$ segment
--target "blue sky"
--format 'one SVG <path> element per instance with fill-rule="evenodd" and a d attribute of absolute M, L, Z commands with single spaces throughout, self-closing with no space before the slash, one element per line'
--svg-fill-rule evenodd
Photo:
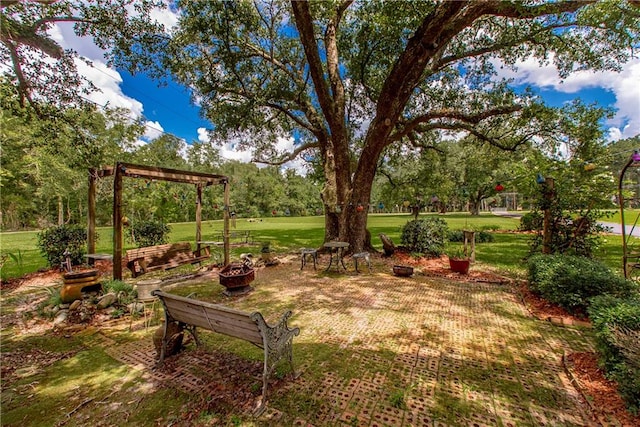
<path fill-rule="evenodd" d="M 197 128 L 206 128 L 212 126 L 209 122 L 201 117 L 199 108 L 191 102 L 190 97 L 185 88 L 173 82 L 169 82 L 167 86 L 158 86 L 158 82 L 143 75 L 131 76 L 127 71 L 119 71 L 123 81 L 121 85 L 123 94 L 136 99 L 143 104 L 144 114 L 147 120 L 160 123 L 164 131 L 178 136 L 185 139 L 189 143 L 198 140 Z"/>
<path fill-rule="evenodd" d="M 88 97 L 98 104 L 120 107 L 126 110 L 132 120 L 143 116 L 147 124 L 147 130 L 141 144 L 167 132 L 184 139 L 187 144 L 196 140 L 204 141 L 208 139 L 205 130 L 212 125 L 200 116 L 198 107 L 192 103 L 186 90 L 173 82 L 164 87 L 159 87 L 157 83 L 141 75 L 131 76 L 125 71 L 111 69 L 105 64 L 103 51 L 96 47 L 90 38 L 80 38 L 75 35 L 71 24 L 58 24 L 49 32 L 63 47 L 75 49 L 80 55 L 93 61 L 93 68 L 77 60 L 79 72 L 102 90 Z M 596 101 L 601 105 L 617 110 L 615 117 L 603 125 L 610 141 L 631 137 L 640 134 L 640 59 L 636 58 L 624 65 L 620 73 L 600 73 L 581 71 L 561 79 L 553 65 L 540 65 L 536 59 L 519 62 L 515 71 L 496 63 L 500 78 L 510 78 L 523 87 L 528 84 L 551 105 L 558 106 L 577 97 L 588 103 Z M 233 143 L 229 142 L 221 148 L 222 158 L 249 161 L 252 153 L 237 151 Z M 173 12 L 164 10 L 155 17 L 169 28 L 177 22 L 177 17 Z M 277 143 L 281 151 L 293 148 L 293 140 L 282 140 Z M 290 166 L 298 169 L 299 163 Z"/>

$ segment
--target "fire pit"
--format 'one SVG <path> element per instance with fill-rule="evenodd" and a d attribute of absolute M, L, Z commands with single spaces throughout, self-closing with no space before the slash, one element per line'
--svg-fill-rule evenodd
<path fill-rule="evenodd" d="M 222 294 L 229 296 L 241 295 L 250 292 L 253 288 L 249 285 L 255 278 L 255 273 L 253 268 L 241 263 L 231 263 L 222 269 L 219 274 L 220 284 L 227 289 Z"/>

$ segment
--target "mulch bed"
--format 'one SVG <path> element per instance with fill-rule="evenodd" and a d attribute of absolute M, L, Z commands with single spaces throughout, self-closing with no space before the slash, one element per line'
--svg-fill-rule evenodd
<path fill-rule="evenodd" d="M 611 420 L 614 419 L 624 426 L 640 426 L 640 414 L 634 416 L 626 408 L 624 402 L 618 393 L 617 384 L 611 381 L 606 378 L 603 371 L 598 367 L 597 354 L 589 352 L 569 354 L 566 358 L 566 366 L 573 377 L 574 385 L 576 385 L 585 396 L 586 401 L 591 408 L 592 414 L 596 417 L 598 421 L 604 425 L 612 425 Z"/>

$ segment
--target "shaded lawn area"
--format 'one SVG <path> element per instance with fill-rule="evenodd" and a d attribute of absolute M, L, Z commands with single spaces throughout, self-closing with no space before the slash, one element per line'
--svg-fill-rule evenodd
<path fill-rule="evenodd" d="M 301 271 L 298 256 L 289 256 L 278 266 L 257 270 L 254 293 L 233 300 L 223 296 L 217 278 L 170 285 L 164 289 L 184 296 L 196 291 L 199 298 L 247 311 L 260 311 L 273 322 L 287 309 L 294 310 L 290 325 L 301 327 L 301 334 L 294 339 L 294 359 L 303 376 L 291 382 L 285 362 L 270 383 L 270 408 L 264 417 L 254 420 L 249 414 L 261 390 L 261 350 L 239 340 L 203 331 L 205 349 L 196 350 L 191 346 L 160 369 L 154 369 L 153 328 L 145 329 L 140 318 L 134 321 L 132 332 L 128 318 L 82 329 L 55 332 L 25 310 L 42 291 L 19 289 L 2 295 L 2 350 L 3 356 L 2 425 L 140 425 L 375 425 L 379 426 L 442 425 L 589 425 L 585 410 L 564 371 L 561 357 L 566 353 L 594 351 L 591 330 L 558 327 L 531 317 L 509 285 L 461 282 L 424 277 L 398 278 L 390 274 L 388 262 L 374 257 L 374 274 L 349 274 L 337 275 L 309 269 Z"/>

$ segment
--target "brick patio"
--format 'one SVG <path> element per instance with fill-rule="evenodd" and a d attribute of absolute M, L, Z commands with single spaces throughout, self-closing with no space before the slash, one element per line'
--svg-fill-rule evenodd
<path fill-rule="evenodd" d="M 487 283 L 470 283 L 431 278 L 418 274 L 411 278 L 397 278 L 378 264 L 375 274 L 326 275 L 312 270 L 299 271 L 299 263 L 286 263 L 258 271 L 254 293 L 237 300 L 229 300 L 227 304 L 245 310 L 275 299 L 269 306 L 273 316 L 291 307 L 295 313 L 290 324 L 300 327 L 302 332 L 294 341 L 294 357 L 304 374 L 293 383 L 286 378 L 274 388 L 268 412 L 258 421 L 267 425 L 436 426 L 487 426 L 592 425 L 583 404 L 564 371 L 562 357 L 564 353 L 594 350 L 590 331 L 577 328 L 560 327 L 531 317 L 510 286 Z M 171 380 L 171 376 L 153 370 L 152 346 L 150 342 L 132 349 L 113 347 L 110 353 L 124 362 L 146 370 L 156 380 Z M 208 363 L 200 363 L 197 369 L 175 371 L 183 391 L 212 393 L 206 378 L 221 377 L 206 370 L 216 363 L 213 356 Z M 194 363 L 190 350 L 174 359 L 184 366 Z"/>

